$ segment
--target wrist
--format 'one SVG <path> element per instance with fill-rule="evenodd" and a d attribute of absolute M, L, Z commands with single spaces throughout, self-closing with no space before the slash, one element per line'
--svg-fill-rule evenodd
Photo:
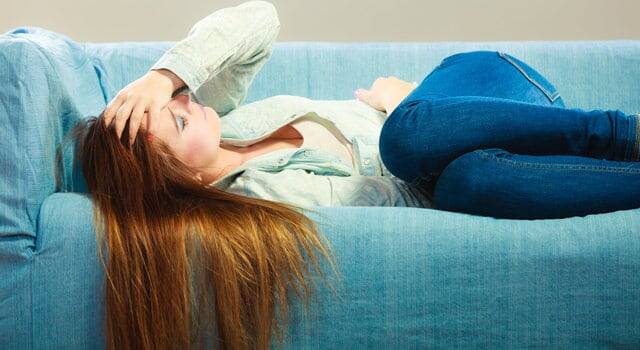
<path fill-rule="evenodd" d="M 149 71 L 149 74 L 156 76 L 167 82 L 168 86 L 171 88 L 171 92 L 174 92 L 179 89 L 185 86 L 185 82 L 173 72 L 167 69 L 162 68 L 160 69 L 154 69 Z"/>
<path fill-rule="evenodd" d="M 395 94 L 397 95 L 392 95 L 383 100 L 383 107 L 385 110 L 385 114 L 390 115 L 393 111 L 402 101 L 406 96 L 405 94 Z"/>
<path fill-rule="evenodd" d="M 397 90 L 392 94 L 387 95 L 387 98 L 383 100 L 383 105 L 387 114 L 388 115 L 392 113 L 403 100 L 407 98 L 407 96 L 417 87 L 417 82 L 412 84 L 408 84 L 402 88 Z"/>

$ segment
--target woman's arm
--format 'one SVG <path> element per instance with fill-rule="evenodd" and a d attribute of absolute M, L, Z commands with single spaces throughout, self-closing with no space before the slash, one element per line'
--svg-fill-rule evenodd
<path fill-rule="evenodd" d="M 178 42 L 164 54 L 149 70 L 168 70 L 181 80 L 194 95 L 197 102 L 211 107 L 221 116 L 236 108 L 243 100 L 249 87 L 255 76 L 270 56 L 273 44 L 279 32 L 280 24 L 276 9 L 271 3 L 264 1 L 248 1 L 237 6 L 220 9 L 200 20 L 191 28 L 186 38 Z M 179 82 L 173 86 L 180 86 Z"/>

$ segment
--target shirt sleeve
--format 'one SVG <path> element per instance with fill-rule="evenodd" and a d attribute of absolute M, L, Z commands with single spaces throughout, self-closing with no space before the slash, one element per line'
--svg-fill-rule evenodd
<path fill-rule="evenodd" d="M 285 169 L 279 172 L 268 172 L 252 169 L 247 169 L 239 176 L 235 180 L 226 190 L 243 195 L 287 203 L 303 207 L 324 206 L 382 206 L 423 207 L 432 208 L 431 202 L 424 192 L 412 187 L 398 178 L 386 176 L 335 176 L 319 175 L 300 169 Z"/>
<path fill-rule="evenodd" d="M 171 71 L 183 80 L 197 102 L 209 106 L 222 116 L 238 106 L 244 99 L 248 89 L 255 76 L 271 55 L 273 44 L 279 32 L 280 24 L 275 6 L 265 1 L 248 1 L 237 6 L 220 9 L 210 14 L 193 25 L 186 38 L 179 41 L 162 55 L 149 71 L 163 68 Z"/>

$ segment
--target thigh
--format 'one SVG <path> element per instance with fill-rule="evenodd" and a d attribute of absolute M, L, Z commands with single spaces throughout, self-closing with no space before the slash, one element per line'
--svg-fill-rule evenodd
<path fill-rule="evenodd" d="M 542 156 L 514 154 L 502 149 L 494 148 L 473 151 L 457 158 L 446 167 L 435 184 L 433 191 L 434 208 L 439 209 L 500 218 L 529 219 L 561 218 L 640 208 L 640 162 L 627 162 L 603 160 L 587 157 L 559 155 Z"/>
<path fill-rule="evenodd" d="M 459 53 L 445 58 L 435 69 L 428 74 L 420 84 L 403 102 L 407 102 L 442 97 L 465 96 L 481 96 L 502 98 L 543 105 L 565 106 L 557 89 L 541 74 L 529 65 L 515 57 L 504 52 L 490 51 L 473 51 L 471 52 Z"/>

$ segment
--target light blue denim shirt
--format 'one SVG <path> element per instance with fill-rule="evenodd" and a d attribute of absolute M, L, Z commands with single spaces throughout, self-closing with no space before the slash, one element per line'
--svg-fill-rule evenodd
<path fill-rule="evenodd" d="M 378 143 L 381 128 L 387 115 L 358 100 L 313 100 L 298 96 L 278 95 L 240 106 L 254 77 L 269 58 L 280 27 L 277 11 L 271 3 L 264 1 L 249 1 L 234 7 L 219 9 L 196 23 L 185 38 L 169 49 L 150 69 L 169 69 L 186 83 L 184 90 L 197 102 L 212 107 L 221 117 L 221 144 L 245 147 L 267 138 L 283 126 L 303 116 L 311 118 L 334 130 L 352 144 L 357 166 L 346 162 L 332 153 L 316 148 L 281 149 L 251 159 L 210 185 L 220 189 L 238 194 L 294 204 L 301 207 L 324 206 L 396 206 L 431 207 L 431 202 L 427 194 L 393 176 L 384 166 L 379 156 Z"/>

